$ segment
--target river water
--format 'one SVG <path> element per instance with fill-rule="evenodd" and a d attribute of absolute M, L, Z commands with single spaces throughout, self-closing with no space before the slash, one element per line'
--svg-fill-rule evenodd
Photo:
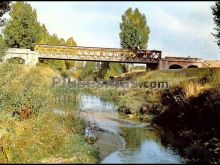
<path fill-rule="evenodd" d="M 154 126 L 150 125 L 149 123 L 145 123 L 137 121 L 132 121 L 124 118 L 116 112 L 117 106 L 110 102 L 102 100 L 98 97 L 89 95 L 82 95 L 78 103 L 78 109 L 83 113 L 84 117 L 91 121 L 95 121 L 101 128 L 106 129 L 119 135 L 123 137 L 125 142 L 125 147 L 111 154 L 104 159 L 101 163 L 172 163 L 176 163 L 180 164 L 185 162 L 183 158 L 176 152 L 172 148 L 164 146 L 161 142 L 160 135 L 158 129 Z"/>

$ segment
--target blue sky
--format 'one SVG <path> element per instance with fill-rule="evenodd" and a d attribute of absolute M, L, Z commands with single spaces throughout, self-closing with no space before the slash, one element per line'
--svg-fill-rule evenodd
<path fill-rule="evenodd" d="M 144 13 L 147 19 L 147 23 L 150 28 L 150 34 L 149 38 L 148 49 L 153 49 L 162 50 L 163 56 L 181 56 L 188 57 L 186 56 L 196 57 L 214 60 L 220 58 L 219 50 L 215 41 L 215 39 L 210 32 L 215 32 L 214 29 L 213 16 L 210 8 L 215 2 L 158 2 L 160 1 L 152 2 L 135 2 L 133 1 L 121 2 L 54 2 L 31 1 L 33 2 L 28 2 L 37 10 L 38 18 L 40 22 L 45 24 L 50 33 L 56 33 L 58 36 L 66 39 L 73 36 L 79 46 L 116 47 L 116 48 L 120 47 L 119 32 L 120 32 L 119 25 L 121 21 L 121 16 L 128 7 L 139 8 L 142 13 Z"/>

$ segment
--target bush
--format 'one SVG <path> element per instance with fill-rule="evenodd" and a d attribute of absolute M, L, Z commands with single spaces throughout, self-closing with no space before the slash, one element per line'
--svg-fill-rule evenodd
<path fill-rule="evenodd" d="M 38 67 L 36 68 L 13 64 L 2 64 L 0 67 L 0 108 L 1 111 L 6 111 L 11 114 L 14 110 L 15 111 L 19 112 L 21 110 L 22 106 L 26 104 L 27 105 L 31 107 L 32 112 L 36 115 L 37 115 L 39 111 L 47 106 L 49 101 L 51 101 L 51 95 L 49 87 L 49 82 L 50 84 L 51 80 L 44 72 L 46 70 L 40 70 L 43 68 Z M 52 72 L 48 70 L 48 73 Z M 52 77 L 53 73 L 51 76 Z"/>

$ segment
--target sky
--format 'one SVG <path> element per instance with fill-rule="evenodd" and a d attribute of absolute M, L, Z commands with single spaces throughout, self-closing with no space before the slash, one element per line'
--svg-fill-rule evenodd
<path fill-rule="evenodd" d="M 120 43 L 119 34 L 120 30 L 119 26 L 122 14 L 130 7 L 133 9 L 138 8 L 141 12 L 145 14 L 150 31 L 148 46 L 149 50 L 162 50 L 162 56 L 176 56 L 191 57 L 215 60 L 220 60 L 220 50 L 217 46 L 216 40 L 211 33 L 215 33 L 213 18 L 211 7 L 215 2 L 214 1 L 204 2 L 189 2 L 185 1 L 179 2 L 169 2 L 151 1 L 146 2 L 142 1 L 136 2 L 132 1 L 122 2 L 72 2 L 68 1 L 64 2 L 57 2 L 53 1 L 49 2 L 31 1 L 30 3 L 32 7 L 36 9 L 39 22 L 44 23 L 51 34 L 55 33 L 60 37 L 66 39 L 70 37 L 74 38 L 78 46 L 101 47 L 107 47 L 120 48 Z"/>

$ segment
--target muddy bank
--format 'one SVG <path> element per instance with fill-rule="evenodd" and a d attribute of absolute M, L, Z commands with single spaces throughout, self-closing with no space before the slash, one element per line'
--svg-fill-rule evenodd
<path fill-rule="evenodd" d="M 98 123 L 102 120 L 106 120 L 104 115 L 97 113 L 81 112 L 81 117 L 85 120 L 86 124 L 85 128 L 85 132 L 84 137 L 85 135 L 85 140 L 90 144 L 96 149 L 98 150 L 99 154 L 100 161 L 102 160 L 109 155 L 114 152 L 123 149 L 125 146 L 125 141 L 121 136 L 116 133 L 109 130 L 108 129 L 107 125 L 106 128 L 102 128 L 96 123 Z M 88 119 L 88 114 L 91 117 L 89 118 Z M 90 120 L 93 119 L 95 120 Z"/>
<path fill-rule="evenodd" d="M 196 96 L 190 97 L 186 97 L 186 93 L 183 89 L 178 87 L 179 88 L 172 88 L 168 90 L 161 94 L 161 102 L 164 107 L 164 112 L 154 118 L 153 122 L 163 127 L 165 131 L 162 135 L 163 142 L 166 144 L 169 143 L 174 147 L 178 149 L 181 154 L 189 159 L 188 162 L 193 163 L 220 163 L 220 103 L 220 91 L 217 89 L 208 89 L 202 92 Z M 173 138 L 178 140 L 178 142 L 173 143 L 167 136 L 168 132 L 173 133 Z"/>
<path fill-rule="evenodd" d="M 93 113 L 85 112 L 80 112 L 82 113 L 78 114 L 83 119 L 85 124 L 84 126 L 84 130 L 83 135 L 87 143 L 95 148 L 99 153 L 99 160 L 100 162 L 106 157 L 112 153 L 121 149 L 125 148 L 125 140 L 121 136 L 116 133 L 113 132 L 106 129 L 101 128 L 91 119 L 95 119 L 97 121 L 103 120 L 104 118 L 103 116 L 98 113 L 93 116 Z M 53 156 L 53 158 L 49 158 L 42 161 L 41 163 L 69 163 L 74 162 L 79 158 L 75 157 L 67 158 L 66 159 L 59 157 L 54 158 Z M 60 116 L 65 116 L 69 114 L 71 112 L 67 112 L 63 110 L 54 108 L 52 111 L 53 113 Z M 90 118 L 87 118 L 89 114 Z M 123 124 L 123 121 L 119 121 L 122 122 Z"/>
<path fill-rule="evenodd" d="M 105 132 L 101 131 L 94 131 L 94 132 L 97 136 L 98 140 L 92 145 L 99 151 L 99 156 L 101 160 L 102 160 L 109 155 L 114 152 L 124 148 L 125 147 L 125 143 L 124 139 L 120 136 L 114 133 L 107 130 L 103 131 Z"/>

